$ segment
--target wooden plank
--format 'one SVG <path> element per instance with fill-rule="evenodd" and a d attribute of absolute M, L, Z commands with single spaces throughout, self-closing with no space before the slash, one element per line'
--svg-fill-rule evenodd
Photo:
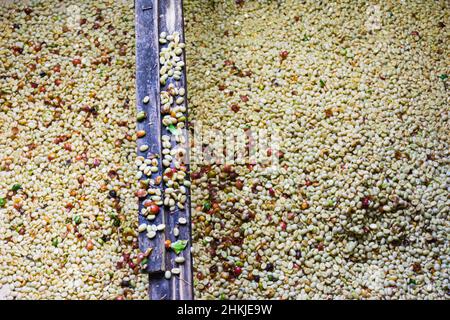
<path fill-rule="evenodd" d="M 177 209 L 169 214 L 168 219 L 169 231 L 168 238 L 173 242 L 179 239 L 188 240 L 188 246 L 180 255 L 184 256 L 186 263 L 176 266 L 180 268 L 180 275 L 176 277 L 171 277 L 171 284 L 172 290 L 171 295 L 171 299 L 176 300 L 188 300 L 193 298 L 192 273 L 191 245 L 192 241 L 191 236 L 190 196 L 190 193 L 188 193 L 188 198 L 184 210 Z M 163 1 L 159 1 L 159 33 L 164 32 L 171 34 L 177 31 L 180 35 L 181 42 L 185 42 L 184 33 L 184 25 L 182 0 L 167 0 Z M 171 79 L 167 82 L 166 86 L 172 83 L 179 88 L 183 87 L 186 91 L 186 98 L 187 96 L 186 67 L 185 67 L 181 78 L 178 82 Z M 177 224 L 179 217 L 187 218 L 188 224 L 183 226 L 178 226 L 180 233 L 179 237 L 174 237 L 172 230 Z M 174 266 L 174 260 L 176 255 L 173 251 L 168 254 L 169 259 L 168 264 Z M 163 126 L 161 133 L 171 135 Z M 184 132 L 187 143 L 189 147 L 189 141 L 187 131 Z M 186 61 L 185 53 L 182 54 L 183 61 Z M 184 103 L 187 110 L 187 98 Z M 189 163 L 185 163 L 187 167 L 189 173 Z"/>
<path fill-rule="evenodd" d="M 144 130 L 148 133 L 144 139 L 138 139 L 138 147 L 143 144 L 148 144 L 150 147 L 148 152 L 139 155 L 157 154 L 161 157 L 161 134 L 171 135 L 161 123 L 160 104 L 160 94 L 161 88 L 159 82 L 159 54 L 160 46 L 158 40 L 160 32 L 164 31 L 170 34 L 176 31 L 180 34 L 181 41 L 184 42 L 184 26 L 182 6 L 182 0 L 136 0 L 135 4 L 136 16 L 136 78 L 137 106 L 138 110 L 147 112 L 149 121 L 138 123 L 138 130 Z M 162 207 L 155 221 L 149 222 L 143 217 L 139 217 L 139 223 L 155 224 L 166 223 L 165 232 L 158 232 L 157 238 L 149 240 L 144 232 L 139 235 L 140 248 L 144 253 L 149 247 L 153 250 L 148 260 L 148 269 L 150 280 L 149 296 L 152 300 L 169 299 L 193 299 L 192 274 L 191 242 L 190 195 L 188 191 L 188 199 L 183 210 L 178 209 L 172 212 L 168 212 L 168 208 Z M 174 261 L 176 256 L 175 252 L 166 250 L 163 243 L 167 238 L 173 242 L 180 240 L 188 240 L 188 246 L 181 254 L 185 259 L 185 264 L 177 265 Z M 182 87 L 186 88 L 186 75 L 184 67 L 180 81 L 168 80 L 166 86 L 172 83 L 178 88 Z M 180 268 L 180 275 L 173 275 L 170 280 L 164 279 L 164 272 L 175 267 Z M 178 219 L 181 217 L 187 218 L 188 224 L 183 226 L 178 226 Z M 180 234 L 177 238 L 173 234 L 174 227 L 179 227 Z M 141 103 L 145 96 L 149 96 L 151 101 L 147 104 Z M 159 171 L 151 177 L 162 174 L 161 163 L 159 163 Z M 164 185 L 160 185 L 161 189 L 164 195 Z M 138 208 L 142 209 L 142 200 Z M 189 163 L 186 164 L 189 173 Z M 182 59 L 186 61 L 184 53 Z M 188 141 L 187 130 L 185 136 Z"/>
<path fill-rule="evenodd" d="M 137 123 L 137 130 L 145 130 L 146 136 L 142 139 L 137 140 L 138 150 L 141 145 L 145 144 L 149 145 L 149 149 L 146 153 L 138 151 L 138 155 L 146 157 L 149 155 L 158 155 L 161 159 L 161 135 L 159 67 L 158 20 L 157 4 L 155 0 L 136 0 L 135 4 L 136 20 L 136 88 L 137 112 L 143 111 L 147 113 L 147 120 Z M 147 238 L 145 231 L 139 235 L 139 242 L 140 248 L 144 253 L 148 248 L 152 248 L 152 252 L 148 258 L 148 266 L 147 271 L 150 273 L 163 273 L 166 269 L 166 251 L 164 246 L 165 236 L 164 232 L 158 232 L 156 238 L 151 240 Z M 148 222 L 145 217 L 139 214 L 139 223 L 156 224 L 165 223 L 164 209 L 163 208 L 152 223 Z M 159 160 L 159 171 L 151 176 L 154 177 L 162 175 L 162 166 Z M 143 101 L 145 96 L 150 97 L 150 102 L 144 105 Z M 143 201 L 139 201 L 139 213 L 143 207 Z M 150 177 L 142 177 L 145 179 Z"/>

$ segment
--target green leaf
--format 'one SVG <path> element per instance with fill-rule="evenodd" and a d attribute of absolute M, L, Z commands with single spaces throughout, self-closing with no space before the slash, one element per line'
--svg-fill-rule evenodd
<path fill-rule="evenodd" d="M 440 79 L 444 81 L 448 79 L 448 75 L 446 74 L 441 74 L 439 77 Z"/>
<path fill-rule="evenodd" d="M 173 251 L 177 254 L 181 253 L 186 247 L 188 242 L 187 240 L 179 240 L 171 244 L 171 247 Z"/>
<path fill-rule="evenodd" d="M 55 247 L 57 247 L 59 243 L 59 242 L 58 238 L 53 238 L 52 241 L 52 245 Z"/>
<path fill-rule="evenodd" d="M 321 88 L 324 88 L 325 86 L 325 80 L 324 82 L 321 78 L 319 81 L 319 83 Z"/>
<path fill-rule="evenodd" d="M 113 226 L 118 227 L 122 224 L 121 223 L 119 216 L 113 213 L 109 213 L 111 214 L 109 215 L 112 220 L 112 222 Z"/>
<path fill-rule="evenodd" d="M 205 201 L 203 205 L 203 209 L 206 211 L 210 210 L 212 206 L 210 201 Z"/>
<path fill-rule="evenodd" d="M 21 184 L 14 184 L 11 189 L 13 191 L 18 191 L 19 189 L 23 189 L 22 188 Z"/>
<path fill-rule="evenodd" d="M 1 198 L 0 196 L 0 207 L 4 207 L 6 203 L 6 199 L 5 198 Z"/>
<path fill-rule="evenodd" d="M 75 215 L 73 219 L 73 222 L 78 225 L 79 224 L 81 223 L 81 217 L 79 215 Z"/>
<path fill-rule="evenodd" d="M 226 297 L 224 293 L 221 293 L 220 298 L 220 300 L 226 300 Z"/>
<path fill-rule="evenodd" d="M 178 133 L 178 129 L 172 124 L 167 127 L 167 128 L 172 134 L 177 135 Z"/>

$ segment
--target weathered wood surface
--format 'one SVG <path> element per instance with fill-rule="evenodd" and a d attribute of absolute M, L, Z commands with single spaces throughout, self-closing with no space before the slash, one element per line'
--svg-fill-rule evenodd
<path fill-rule="evenodd" d="M 190 201 L 190 195 L 188 192 L 188 199 L 185 205 L 186 209 L 182 210 L 176 210 L 168 215 L 168 224 L 170 225 L 168 237 L 173 242 L 179 239 L 188 240 L 188 246 L 182 253 L 186 260 L 185 264 L 179 265 L 181 271 L 180 275 L 171 279 L 172 293 L 171 299 L 192 299 L 193 292 L 192 281 L 191 237 Z M 181 42 L 184 42 L 184 26 L 182 0 L 164 0 L 159 2 L 159 33 L 164 31 L 168 34 L 179 31 Z M 184 226 L 179 226 L 180 234 L 178 238 L 174 237 L 172 232 L 173 228 L 177 223 L 179 217 L 187 218 L 188 224 Z M 185 87 L 187 97 L 186 74 L 186 68 L 183 68 L 183 74 L 180 81 L 175 81 L 169 80 L 167 85 L 172 82 L 178 87 Z M 176 256 L 174 252 L 170 252 L 168 264 L 173 265 L 173 260 Z M 163 134 L 170 134 L 163 128 Z M 186 61 L 184 53 L 183 55 L 183 61 Z M 187 99 L 185 99 L 186 108 L 187 110 Z M 187 140 L 188 140 L 187 131 L 185 132 Z M 187 162 L 188 171 L 189 173 L 189 166 Z M 190 146 L 188 141 L 187 146 Z"/>
<path fill-rule="evenodd" d="M 156 154 L 161 155 L 161 134 L 169 134 L 161 123 L 160 100 L 159 65 L 159 34 L 164 31 L 170 34 L 176 31 L 180 33 L 181 38 L 184 43 L 184 24 L 181 0 L 135 0 L 136 22 L 136 83 L 137 107 L 138 111 L 145 111 L 148 115 L 148 121 L 138 123 L 138 130 L 145 130 L 147 134 L 144 139 L 138 139 L 138 147 L 143 144 L 148 144 L 150 147 L 148 152 L 142 153 L 138 151 L 138 155 Z M 168 208 L 162 207 L 160 212 L 154 221 L 148 223 L 143 216 L 139 215 L 139 223 L 158 224 L 162 223 L 166 224 L 165 232 L 158 232 L 157 237 L 152 240 L 148 239 L 145 232 L 139 235 L 139 242 L 140 248 L 144 253 L 148 248 L 152 248 L 152 252 L 149 257 L 147 270 L 150 278 L 149 296 L 153 299 L 169 299 L 173 300 L 186 299 L 192 299 L 193 295 L 192 278 L 191 241 L 190 196 L 188 193 L 188 199 L 185 210 L 177 210 L 173 212 L 169 212 Z M 164 244 L 166 238 L 174 242 L 178 240 L 188 240 L 188 246 L 180 255 L 184 256 L 186 260 L 184 264 L 178 266 L 174 261 L 176 254 L 172 251 L 166 251 Z M 179 276 L 174 276 L 169 280 L 164 279 L 164 272 L 174 267 L 178 267 L 182 270 Z M 173 229 L 177 224 L 179 217 L 184 217 L 188 220 L 188 224 L 184 226 L 178 226 L 181 234 L 176 238 L 173 234 Z M 186 75 L 184 70 L 181 80 L 173 83 L 178 87 L 186 87 Z M 150 96 L 150 101 L 147 105 L 142 102 L 145 96 Z M 151 176 L 162 175 L 162 167 L 159 163 L 159 172 Z M 162 183 L 160 187 L 164 195 L 164 187 Z M 142 207 L 142 201 L 140 201 L 140 210 Z M 173 81 L 169 79 L 167 85 Z M 186 62 L 184 54 L 182 59 Z"/>
<path fill-rule="evenodd" d="M 144 139 L 137 139 L 138 150 L 142 144 L 148 144 L 150 147 L 148 152 L 142 152 L 138 151 L 138 155 L 146 157 L 148 153 L 161 155 L 161 142 L 160 138 L 161 134 L 159 104 L 160 99 L 159 94 L 159 85 L 158 40 L 154 30 L 157 30 L 156 17 L 156 11 L 150 7 L 153 1 L 149 0 L 136 0 L 136 79 L 137 111 L 145 111 L 148 115 L 148 120 L 137 123 L 137 130 L 145 130 L 147 134 Z M 141 250 L 144 251 L 150 247 L 153 249 L 148 262 L 148 273 L 163 272 L 165 269 L 165 255 L 164 244 L 165 238 L 164 233 L 158 233 L 157 237 L 153 240 L 148 239 L 145 232 L 139 235 L 139 242 Z M 154 223 L 164 223 L 165 214 L 159 213 Z M 144 217 L 139 214 L 139 223 L 148 223 Z M 150 96 L 150 102 L 144 105 L 143 100 L 145 96 Z M 162 168 L 160 163 L 159 168 L 159 172 L 153 175 L 161 175 Z M 140 201 L 139 212 L 142 208 L 142 201 Z"/>

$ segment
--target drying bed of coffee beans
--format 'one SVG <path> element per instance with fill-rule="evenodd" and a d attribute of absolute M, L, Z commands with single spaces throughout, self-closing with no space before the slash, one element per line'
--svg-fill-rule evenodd
<path fill-rule="evenodd" d="M 341 299 L 448 298 L 449 210 L 449 117 L 448 94 L 449 53 L 448 48 L 448 1 L 413 1 L 401 2 L 381 1 L 376 4 L 357 1 L 192 1 L 185 1 L 186 41 L 190 119 L 195 129 L 201 123 L 204 132 L 268 129 L 272 131 L 279 130 L 281 137 L 278 170 L 271 170 L 257 163 L 218 164 L 200 160 L 191 165 L 192 190 L 195 294 L 197 298 L 212 299 L 272 298 L 277 299 Z M 260 156 L 272 150 L 256 150 Z"/>
<path fill-rule="evenodd" d="M 448 45 L 448 2 L 411 1 L 394 4 L 385 0 L 375 5 L 352 1 L 333 2 L 256 0 L 184 0 L 190 126 L 212 132 L 269 130 L 280 134 L 280 145 L 275 149 L 257 149 L 259 157 L 276 155 L 278 162 L 270 167 L 257 161 L 222 163 L 192 157 L 191 167 L 195 296 L 202 299 L 343 299 L 448 298 L 449 170 Z M 138 251 L 136 141 L 135 76 L 134 10 L 132 1 L 36 1 L 5 5 L 0 8 L 0 151 L 0 299 L 146 299 L 149 280 L 141 271 L 147 254 Z"/>
<path fill-rule="evenodd" d="M 140 270 L 146 256 L 137 249 L 137 186 L 135 162 L 136 153 L 135 60 L 134 10 L 132 1 L 26 1 L 2 4 L 0 8 L 0 219 L 0 299 L 147 299 L 148 279 Z"/>

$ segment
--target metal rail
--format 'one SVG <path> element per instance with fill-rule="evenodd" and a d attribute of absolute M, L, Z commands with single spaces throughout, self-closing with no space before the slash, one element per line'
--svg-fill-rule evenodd
<path fill-rule="evenodd" d="M 138 154 L 146 158 L 156 155 L 161 160 L 162 150 L 161 135 L 171 135 L 161 123 L 161 113 L 160 92 L 172 82 L 176 87 L 186 89 L 186 78 L 185 67 L 179 82 L 169 78 L 165 86 L 161 86 L 159 79 L 159 55 L 160 49 L 159 36 L 162 31 L 171 34 L 176 31 L 180 34 L 181 41 L 184 42 L 184 26 L 182 0 L 135 0 L 136 26 L 136 80 L 137 112 L 146 111 L 147 119 L 143 122 L 137 122 L 137 130 L 145 130 L 146 136 L 138 141 Z M 155 238 L 149 239 L 144 232 L 139 235 L 139 248 L 144 252 L 151 248 L 147 263 L 147 270 L 150 280 L 149 295 L 152 300 L 188 300 L 193 299 L 191 245 L 190 195 L 188 190 L 188 199 L 183 210 L 177 209 L 170 212 L 168 207 L 162 206 L 154 221 L 149 222 L 144 216 L 139 215 L 139 223 L 156 224 L 165 224 L 166 227 L 163 232 L 158 232 Z M 185 263 L 178 265 L 173 261 L 177 255 L 172 251 L 165 248 L 165 240 L 173 242 L 180 240 L 188 240 L 188 244 L 181 254 L 185 259 Z M 173 230 L 177 225 L 179 217 L 184 217 L 189 222 L 184 226 L 178 226 L 180 233 L 178 237 L 174 237 Z M 180 275 L 172 275 L 169 280 L 164 277 L 164 273 L 175 267 L 180 268 Z M 146 178 L 162 177 L 164 168 L 159 160 L 157 172 Z M 148 151 L 140 152 L 139 147 L 146 143 L 149 147 Z M 158 186 L 164 195 L 165 186 L 163 182 Z M 139 207 L 140 213 L 143 206 L 143 199 L 140 199 Z M 150 99 L 148 103 L 142 102 L 147 95 Z M 181 58 L 186 62 L 184 52 Z M 187 108 L 187 99 L 183 102 Z M 189 164 L 185 163 L 187 167 L 189 173 Z"/>

